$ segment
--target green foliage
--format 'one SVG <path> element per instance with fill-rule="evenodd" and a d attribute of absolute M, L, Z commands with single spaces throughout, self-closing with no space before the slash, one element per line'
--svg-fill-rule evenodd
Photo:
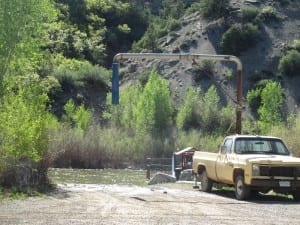
<path fill-rule="evenodd" d="M 294 40 L 292 45 L 291 48 L 297 50 L 299 53 L 300 51 L 300 39 L 295 39 L 297 40 Z"/>
<path fill-rule="evenodd" d="M 121 90 L 120 96 L 120 100 L 119 105 L 115 106 L 111 105 L 111 94 L 109 94 L 107 98 L 107 102 L 108 110 L 104 112 L 104 118 L 109 120 L 114 126 L 118 127 L 122 127 L 130 129 L 133 129 L 135 126 L 134 122 L 135 120 L 134 116 L 134 112 L 133 112 L 137 104 L 140 95 L 141 95 L 142 91 L 142 87 L 140 83 L 137 83 L 137 84 L 130 86 L 123 90 Z"/>
<path fill-rule="evenodd" d="M 201 105 L 201 100 L 200 95 L 201 97 L 201 92 L 200 88 L 194 89 L 196 88 L 189 88 L 187 91 L 184 101 L 183 105 L 181 106 L 177 115 L 176 122 L 178 128 L 181 129 L 188 129 L 191 127 L 197 128 L 195 127 L 199 126 L 200 119 L 199 110 L 199 105 Z"/>
<path fill-rule="evenodd" d="M 226 132 L 230 132 L 234 128 L 232 120 L 233 120 L 235 111 L 233 107 L 229 105 L 226 107 L 221 107 L 220 104 L 220 98 L 217 93 L 215 86 L 211 86 L 208 90 L 203 97 L 203 102 L 201 106 L 200 105 L 201 111 L 201 121 L 202 129 L 206 132 L 208 132 L 214 134 L 220 134 Z"/>
<path fill-rule="evenodd" d="M 171 17 L 167 17 L 166 19 L 162 19 L 158 17 L 155 17 L 148 27 L 148 28 L 142 38 L 137 42 L 133 43 L 132 47 L 132 51 L 137 52 L 147 49 L 153 52 L 155 52 L 159 51 L 158 46 L 158 39 L 166 35 L 172 31 L 177 29 L 181 26 L 178 20 Z"/>
<path fill-rule="evenodd" d="M 173 111 L 172 103 L 170 96 L 169 84 L 167 80 L 162 79 L 156 71 L 152 71 L 150 75 L 149 79 L 141 95 L 138 100 L 137 104 L 134 110 L 135 126 L 138 131 L 149 131 L 154 133 L 152 134 L 158 134 L 164 131 L 169 126 L 171 122 L 171 118 Z"/>
<path fill-rule="evenodd" d="M 192 88 L 188 89 L 183 105 L 179 109 L 176 120 L 177 127 L 180 129 L 188 130 L 196 128 L 210 134 L 220 134 L 226 132 L 230 133 L 234 127 L 233 119 L 235 110 L 234 110 L 233 106 L 229 105 L 225 107 L 220 107 L 220 99 L 214 86 L 211 86 L 205 94 L 204 96 L 200 96 L 200 89 L 194 89 Z"/>
<path fill-rule="evenodd" d="M 219 104 L 220 99 L 214 86 L 211 86 L 208 90 L 203 97 L 202 112 L 202 119 L 205 129 L 208 130 L 212 131 L 215 127 L 216 123 L 215 123 L 218 116 L 219 108 Z"/>
<path fill-rule="evenodd" d="M 195 82 L 199 82 L 204 78 L 205 78 L 213 76 L 214 64 L 215 63 L 211 60 L 202 60 L 199 64 L 193 63 L 192 68 L 193 68 L 194 76 L 193 75 Z"/>
<path fill-rule="evenodd" d="M 228 0 L 201 0 L 199 4 L 199 10 L 203 18 L 210 19 L 215 19 L 223 16 L 226 15 L 229 2 Z"/>
<path fill-rule="evenodd" d="M 147 49 L 153 52 L 156 52 L 157 50 L 158 45 L 159 31 L 158 25 L 156 25 L 153 23 L 151 23 L 148 28 L 144 35 L 138 42 L 134 42 L 132 46 L 132 51 L 134 52 L 138 52 L 144 49 Z"/>
<path fill-rule="evenodd" d="M 13 71 L 18 71 L 18 73 L 22 73 L 25 71 L 32 71 L 37 68 L 38 63 L 42 56 L 40 49 L 43 43 L 42 38 L 46 30 L 44 25 L 56 16 L 53 6 L 49 0 L 30 0 L 22 1 L 14 0 L 10 1 L 6 0 L 1 0 L 0 3 L 0 76 L 0 85 L 2 85 L 3 76 L 8 73 L 13 73 Z M 0 91 L 3 91 L 3 86 L 0 86 Z"/>
<path fill-rule="evenodd" d="M 74 59 L 69 59 L 65 58 L 60 55 L 57 55 L 54 61 L 53 75 L 57 78 L 61 85 L 79 87 L 86 83 L 95 83 L 102 84 L 104 87 L 108 85 L 110 78 L 110 74 L 108 70 L 102 67 L 95 65 L 93 65 L 87 61 L 81 61 Z"/>
<path fill-rule="evenodd" d="M 169 85 L 167 81 L 160 77 L 156 71 L 152 71 L 150 75 L 149 79 L 144 88 L 142 88 L 141 84 L 137 82 L 136 86 L 130 87 L 121 92 L 120 103 L 118 106 L 111 106 L 111 95 L 107 95 L 107 103 L 109 107 L 104 115 L 106 119 L 111 119 L 111 122 L 118 127 L 128 128 L 143 132 L 154 134 L 158 134 L 164 131 L 171 125 L 171 121 L 173 110 L 170 94 Z"/>
<path fill-rule="evenodd" d="M 225 74 L 225 78 L 228 80 L 232 80 L 234 77 L 234 73 L 232 69 L 230 69 L 226 71 Z"/>
<path fill-rule="evenodd" d="M 282 97 L 283 91 L 280 84 L 276 82 L 272 82 L 267 83 L 266 87 L 262 90 L 261 95 L 261 106 L 260 106 L 258 111 L 260 116 L 259 123 L 260 129 L 262 133 L 267 133 L 271 126 L 279 124 L 282 120 L 281 109 L 282 111 L 283 95 Z"/>
<path fill-rule="evenodd" d="M 64 120 L 75 126 L 77 130 L 81 131 L 85 131 L 88 128 L 92 121 L 92 116 L 93 116 L 91 111 L 87 109 L 82 105 L 81 105 L 78 107 L 76 107 L 73 100 L 69 100 L 64 107 L 66 113 L 65 114 Z"/>
<path fill-rule="evenodd" d="M 262 10 L 260 14 L 260 18 L 261 18 L 265 21 L 275 20 L 279 19 L 278 13 L 276 9 L 272 6 L 265 6 Z"/>
<path fill-rule="evenodd" d="M 251 89 L 253 90 L 248 91 L 247 96 L 246 95 L 247 101 L 249 106 L 252 111 L 253 112 L 257 112 L 258 109 L 261 104 L 261 89 L 257 88 L 255 89 Z"/>
<path fill-rule="evenodd" d="M 127 52 L 133 41 L 140 39 L 148 25 L 148 11 L 140 4 L 136 4 L 131 1 L 92 0 L 80 1 L 65 0 L 61 1 L 55 0 L 60 13 L 59 22 L 52 26 L 49 32 L 49 48 L 51 52 L 60 53 L 69 58 L 85 59 L 94 64 L 100 64 L 108 65 L 114 55 L 122 49 Z"/>
<path fill-rule="evenodd" d="M 18 160 L 24 157 L 34 161 L 38 161 L 42 159 L 43 154 L 47 149 L 47 130 L 53 119 L 47 110 L 46 105 L 48 100 L 47 96 L 43 91 L 39 83 L 40 82 L 38 78 L 33 76 L 28 78 L 17 78 L 8 84 L 6 94 L 3 99 L 0 113 L 1 123 L 1 146 L 3 157 L 9 157 Z M 15 87 L 15 82 L 20 83 Z"/>
<path fill-rule="evenodd" d="M 281 124 L 279 124 L 273 125 L 269 131 L 269 134 L 274 136 L 281 137 L 286 143 L 289 149 L 296 157 L 300 157 L 300 141 L 299 137 L 300 129 L 300 114 L 298 113 L 296 114 L 291 114 L 287 120 L 285 125 Z"/>
<path fill-rule="evenodd" d="M 279 62 L 278 69 L 282 74 L 290 77 L 299 75 L 300 67 L 300 52 L 296 50 L 290 50 L 283 56 L 281 58 Z"/>
<path fill-rule="evenodd" d="M 257 26 L 250 23 L 246 23 L 248 24 L 241 26 L 234 25 L 229 28 L 223 35 L 221 41 L 221 46 L 224 52 L 230 54 L 239 55 L 241 51 L 247 50 L 249 48 L 253 46 L 257 42 L 259 35 L 259 31 Z"/>
<path fill-rule="evenodd" d="M 227 131 L 228 133 L 233 127 L 233 123 L 232 121 L 234 117 L 234 112 L 235 112 L 234 108 L 230 105 L 229 104 L 226 108 L 220 106 L 220 99 L 214 86 L 211 86 L 208 90 L 203 97 L 203 102 L 201 106 L 201 111 L 202 129 L 207 132 L 211 133 L 216 134 L 222 133 Z"/>
<path fill-rule="evenodd" d="M 257 7 L 253 6 L 245 6 L 241 7 L 241 9 L 240 16 L 243 22 L 252 22 L 259 14 L 259 9 Z"/>
<path fill-rule="evenodd" d="M 44 90 L 43 83 L 37 76 L 28 76 L 26 77 L 15 77 L 8 80 L 5 79 L 6 83 L 5 95 L 3 97 L 1 102 L 0 119 L 0 127 L 1 131 L 0 140 L 0 183 L 6 186 L 16 185 L 19 189 L 27 185 L 39 184 L 47 182 L 47 169 L 50 165 L 52 158 L 52 153 L 48 151 L 49 136 L 49 132 L 57 127 L 57 121 L 49 112 L 47 108 L 48 98 Z"/>
<path fill-rule="evenodd" d="M 161 18 L 170 18 L 179 19 L 182 14 L 183 16 L 187 4 L 185 0 L 176 0 L 178 1 L 170 0 L 163 0 L 162 3 L 161 10 L 160 8 L 159 14 Z"/>

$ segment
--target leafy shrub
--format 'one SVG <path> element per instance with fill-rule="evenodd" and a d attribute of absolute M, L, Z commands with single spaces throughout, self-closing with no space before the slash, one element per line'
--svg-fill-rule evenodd
<path fill-rule="evenodd" d="M 281 58 L 279 62 L 278 69 L 283 75 L 290 76 L 295 76 L 300 74 L 300 52 L 295 50 L 290 50 Z"/>
<path fill-rule="evenodd" d="M 262 10 L 260 14 L 260 18 L 264 20 L 265 21 L 269 21 L 273 19 L 279 19 L 279 17 L 277 11 L 274 7 L 270 6 L 265 6 Z"/>
<path fill-rule="evenodd" d="M 69 100 L 65 105 L 64 107 L 65 113 L 64 118 L 63 116 L 64 121 L 68 122 L 72 125 L 79 131 L 85 131 L 89 126 L 92 122 L 92 112 L 84 107 L 85 106 L 81 105 L 78 107 L 76 107 L 73 100 Z"/>
<path fill-rule="evenodd" d="M 257 7 L 253 6 L 243 6 L 245 7 L 241 7 L 241 9 L 240 16 L 243 22 L 252 22 L 259 14 L 259 9 Z"/>
<path fill-rule="evenodd" d="M 267 133 L 270 128 L 274 125 L 277 125 L 281 123 L 282 117 L 281 113 L 283 100 L 283 88 L 282 90 L 280 83 L 269 81 L 264 89 L 262 89 L 261 96 L 261 105 L 258 110 L 259 116 L 259 123 L 260 129 L 262 133 Z"/>
<path fill-rule="evenodd" d="M 168 81 L 160 77 L 160 76 L 156 71 L 152 71 L 150 75 L 149 79 L 143 90 L 142 94 L 138 98 L 137 104 L 133 111 L 135 127 L 138 131 L 149 131 L 154 133 L 158 135 L 165 131 L 167 127 L 171 124 L 171 120 L 173 111 L 173 107 L 170 95 L 169 85 Z"/>
<path fill-rule="evenodd" d="M 132 129 L 135 127 L 134 120 L 135 122 L 134 116 L 134 112 L 133 112 L 137 104 L 139 97 L 141 94 L 143 89 L 140 83 L 137 83 L 137 84 L 130 86 L 123 90 L 121 90 L 120 96 L 120 100 L 119 105 L 115 106 L 111 105 L 111 94 L 109 93 L 106 100 L 107 104 L 107 109 L 103 114 L 104 118 L 109 120 L 112 125 L 116 127 L 120 127 L 128 129 Z"/>
<path fill-rule="evenodd" d="M 166 128 L 170 126 L 172 121 L 173 107 L 170 95 L 169 85 L 168 81 L 160 77 L 160 75 L 155 71 L 151 71 L 149 79 L 144 88 L 138 83 L 136 87 L 127 88 L 125 92 L 121 94 L 120 101 L 120 105 L 116 106 L 111 106 L 110 100 L 112 95 L 107 96 L 108 111 L 104 114 L 106 118 L 111 118 L 114 126 L 133 129 L 139 132 L 149 132 L 156 135 L 159 135 L 166 130 Z"/>
<path fill-rule="evenodd" d="M 239 55 L 241 51 L 243 51 L 251 47 L 257 42 L 259 35 L 259 31 L 257 26 L 250 23 L 249 23 L 242 26 L 234 25 L 229 28 L 223 35 L 221 41 L 221 46 L 224 52 L 230 54 Z"/>
<path fill-rule="evenodd" d="M 199 4 L 199 10 L 203 18 L 209 19 L 213 19 L 218 18 L 223 16 L 227 13 L 227 9 L 229 2 L 228 0 L 202 0 Z"/>
<path fill-rule="evenodd" d="M 291 47 L 291 48 L 297 50 L 299 53 L 300 51 L 300 39 L 296 39 L 296 41 L 295 39 Z"/>
<path fill-rule="evenodd" d="M 220 98 L 218 95 L 215 87 L 211 86 L 208 90 L 204 95 L 205 96 L 200 96 L 200 89 L 195 89 L 191 88 L 189 89 L 185 98 L 184 103 L 179 109 L 179 111 L 176 120 L 177 128 L 185 130 L 198 129 L 210 134 L 220 134 L 224 132 L 229 132 L 233 131 L 234 125 L 233 119 L 235 111 L 231 105 L 224 107 L 220 107 Z"/>
<path fill-rule="evenodd" d="M 247 102 L 252 112 L 256 113 L 258 109 L 261 104 L 261 89 L 260 89 L 256 88 L 258 89 L 253 89 L 249 91 L 248 91 L 247 95 L 246 99 L 247 97 Z"/>
<path fill-rule="evenodd" d="M 54 68 L 54 77 L 56 77 L 60 83 L 68 86 L 72 86 L 79 87 L 88 82 L 95 83 L 101 83 L 105 86 L 107 86 L 109 82 L 110 78 L 110 74 L 108 70 L 102 67 L 95 65 L 90 64 L 88 61 L 81 61 L 73 59 L 67 59 L 60 56 L 57 56 L 56 60 L 57 64 Z"/>
<path fill-rule="evenodd" d="M 200 81 L 205 77 L 209 77 L 213 76 L 214 64 L 215 63 L 211 60 L 201 60 L 201 62 L 199 64 L 193 63 L 192 67 L 194 75 L 193 77 L 194 77 L 195 82 L 199 82 Z"/>
<path fill-rule="evenodd" d="M 0 183 L 10 186 L 15 186 L 20 187 L 28 185 L 39 184 L 47 182 L 47 170 L 50 165 L 52 157 L 51 152 L 48 152 L 49 133 L 50 129 L 57 127 L 56 119 L 50 114 L 47 108 L 48 98 L 41 85 L 40 79 L 36 76 L 29 76 L 23 78 L 17 77 L 11 78 L 6 87 L 6 93 L 1 102 L 0 119 L 0 127 L 1 131 L 0 140 Z"/>
<path fill-rule="evenodd" d="M 186 130 L 186 129 L 190 129 L 191 127 L 196 128 L 199 126 L 200 119 L 199 110 L 198 112 L 199 105 L 201 105 L 201 92 L 200 88 L 194 89 L 196 88 L 189 88 L 187 91 L 184 101 L 183 105 L 180 108 L 176 118 L 176 123 L 178 128 Z"/>
<path fill-rule="evenodd" d="M 233 117 L 234 119 L 234 114 L 235 110 L 234 109 L 230 104 L 223 108 L 220 104 L 220 97 L 219 97 L 215 87 L 211 86 L 208 90 L 203 97 L 202 104 L 201 106 L 200 104 L 201 127 L 204 132 L 207 132 L 211 134 L 220 134 L 226 132 L 226 131 L 230 133 L 233 130 L 234 126 Z"/>
<path fill-rule="evenodd" d="M 224 75 L 225 79 L 230 80 L 232 80 L 234 78 L 234 74 L 232 69 L 228 69 L 225 73 Z"/>
<path fill-rule="evenodd" d="M 158 39 L 166 35 L 172 31 L 177 29 L 180 28 L 180 21 L 171 17 L 168 17 L 165 19 L 158 18 L 158 17 L 153 19 L 148 28 L 141 39 L 138 41 L 133 43 L 132 47 L 132 51 L 134 52 L 138 52 L 145 49 L 150 50 L 153 52 L 158 51 Z"/>

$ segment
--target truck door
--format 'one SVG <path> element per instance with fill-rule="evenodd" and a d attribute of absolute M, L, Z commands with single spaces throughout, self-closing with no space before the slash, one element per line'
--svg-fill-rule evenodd
<path fill-rule="evenodd" d="M 232 147 L 233 142 L 232 138 L 227 138 L 224 142 L 223 146 L 221 146 L 219 153 L 217 157 L 216 164 L 216 175 L 219 180 L 223 182 L 229 182 L 233 179 L 231 179 L 233 170 L 233 165 L 231 161 Z"/>

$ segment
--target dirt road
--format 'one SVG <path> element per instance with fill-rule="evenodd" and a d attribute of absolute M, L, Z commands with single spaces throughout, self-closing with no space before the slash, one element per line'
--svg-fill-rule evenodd
<path fill-rule="evenodd" d="M 142 224 L 146 225 L 151 224 L 242 224 L 300 224 L 300 204 L 284 198 L 260 196 L 248 202 L 235 200 L 232 192 L 217 192 L 210 194 L 204 193 L 197 190 L 190 190 L 174 188 L 154 186 L 144 187 L 112 185 L 79 185 L 70 184 L 66 185 L 60 185 L 58 193 L 42 198 L 38 197 L 30 198 L 23 200 L 5 200 L 0 203 L 0 224 L 59 224 L 63 225 L 74 224 Z"/>

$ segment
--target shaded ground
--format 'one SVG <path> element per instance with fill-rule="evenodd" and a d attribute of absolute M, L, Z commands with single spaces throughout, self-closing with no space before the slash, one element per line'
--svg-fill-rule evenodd
<path fill-rule="evenodd" d="M 296 204 L 290 199 L 271 196 L 261 196 L 248 202 L 240 201 L 235 200 L 232 192 L 219 191 L 209 194 L 194 190 L 188 185 L 181 186 L 177 184 L 170 184 L 167 186 L 149 186 L 145 187 L 118 185 L 76 184 L 67 184 L 63 185 L 58 185 L 58 192 L 43 198 L 36 197 L 23 200 L 5 200 L 0 203 L 0 224 L 95 224 L 210 224 L 299 224 L 300 218 L 300 204 Z"/>

